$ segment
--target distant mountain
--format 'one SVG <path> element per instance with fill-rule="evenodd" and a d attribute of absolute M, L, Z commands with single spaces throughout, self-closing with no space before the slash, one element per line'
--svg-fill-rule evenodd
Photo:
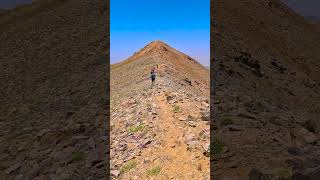
<path fill-rule="evenodd" d="M 0 9 L 0 15 L 2 15 L 6 13 L 7 11 L 8 10 Z"/>
<path fill-rule="evenodd" d="M 314 16 L 308 16 L 305 18 L 311 22 L 311 23 L 320 24 L 320 17 Z"/>
<path fill-rule="evenodd" d="M 289 6 L 287 7 L 289 7 L 302 16 L 307 17 L 307 18 L 311 16 L 313 17 L 320 18 L 320 13 L 319 9 L 320 5 L 320 1 L 316 0 L 309 0 L 305 1 L 301 0 L 280 0 L 283 2 Z"/>

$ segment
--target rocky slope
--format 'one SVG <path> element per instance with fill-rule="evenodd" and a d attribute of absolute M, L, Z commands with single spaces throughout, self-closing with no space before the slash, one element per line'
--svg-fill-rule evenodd
<path fill-rule="evenodd" d="M 209 179 L 209 91 L 209 71 L 197 62 L 188 56 L 172 48 L 166 44 L 160 41 L 154 41 L 149 44 L 126 60 L 117 64 L 111 65 L 111 143 L 110 147 L 111 165 L 111 175 L 116 179 L 147 179 L 151 178 L 160 179 L 184 179 L 188 178 L 197 179 Z M 157 76 L 155 85 L 151 88 L 151 83 L 149 78 L 149 74 L 152 67 L 156 67 Z"/>
<path fill-rule="evenodd" d="M 109 14 L 107 1 L 87 0 L 44 0 L 35 4 L 12 10 L 8 15 L 0 18 L 0 80 L 1 84 L 0 97 L 0 179 L 101 179 L 106 177 L 106 167 L 108 151 L 105 144 L 108 140 L 106 125 L 108 101 L 106 91 L 108 75 L 106 69 L 108 56 L 107 52 L 108 38 L 107 30 L 109 26 L 107 15 Z"/>
<path fill-rule="evenodd" d="M 320 147 L 319 133 L 320 129 L 320 90 L 320 58 L 319 30 L 303 18 L 287 7 L 280 0 L 215 0 L 212 1 L 211 32 L 211 41 L 213 69 L 211 70 L 213 87 L 211 103 L 213 115 L 211 143 L 218 148 L 211 160 L 213 177 L 219 179 L 230 177 L 237 179 L 257 179 L 261 178 L 274 179 L 280 178 L 285 179 L 290 177 L 294 179 L 304 178 L 319 177 Z"/>

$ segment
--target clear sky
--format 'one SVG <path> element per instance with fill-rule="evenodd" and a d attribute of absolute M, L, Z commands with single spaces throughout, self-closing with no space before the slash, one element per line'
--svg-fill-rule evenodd
<path fill-rule="evenodd" d="M 176 49 L 194 58 L 204 65 L 209 65 L 210 53 L 210 0 L 190 0 L 186 1 L 180 0 L 110 0 L 110 58 L 111 64 L 124 60 L 153 40 L 161 40 Z"/>

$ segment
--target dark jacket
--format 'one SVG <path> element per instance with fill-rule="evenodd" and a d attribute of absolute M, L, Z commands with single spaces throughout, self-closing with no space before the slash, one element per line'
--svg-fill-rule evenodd
<path fill-rule="evenodd" d="M 155 72 L 153 71 L 155 70 L 151 70 L 151 74 L 150 72 L 151 76 L 151 79 L 154 80 L 156 76 Z"/>

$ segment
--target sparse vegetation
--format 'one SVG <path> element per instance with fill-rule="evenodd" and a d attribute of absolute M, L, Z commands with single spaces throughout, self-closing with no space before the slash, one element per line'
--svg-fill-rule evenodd
<path fill-rule="evenodd" d="M 72 161 L 76 162 L 77 161 L 83 160 L 85 156 L 85 154 L 84 153 L 80 151 L 77 151 L 73 153 L 72 157 Z"/>
<path fill-rule="evenodd" d="M 286 179 L 291 179 L 292 175 L 292 171 L 291 169 L 283 168 L 279 168 L 281 169 L 277 169 L 273 171 L 273 175 L 277 177 L 277 178 Z"/>
<path fill-rule="evenodd" d="M 143 130 L 145 128 L 145 124 L 141 123 L 143 124 L 141 124 L 137 126 L 130 127 L 128 130 L 129 133 L 133 133 Z"/>
<path fill-rule="evenodd" d="M 155 176 L 159 174 L 161 170 L 161 168 L 157 166 L 157 167 L 151 169 L 147 171 L 147 174 L 150 176 Z"/>
<path fill-rule="evenodd" d="M 231 125 L 234 123 L 232 119 L 230 118 L 227 118 L 223 119 L 223 121 L 221 123 L 222 126 L 226 126 Z"/>
<path fill-rule="evenodd" d="M 176 105 L 174 106 L 172 111 L 175 113 L 177 113 L 181 111 L 181 107 L 178 105 Z"/>
<path fill-rule="evenodd" d="M 187 147 L 187 151 L 192 151 L 192 148 L 188 146 Z"/>
<path fill-rule="evenodd" d="M 210 154 L 213 155 L 220 155 L 223 151 L 223 146 L 222 142 L 221 142 L 216 138 L 215 137 L 212 143 L 211 142 L 210 150 Z"/>
<path fill-rule="evenodd" d="M 133 169 L 137 166 L 137 162 L 135 161 L 131 161 L 127 163 L 121 167 L 121 173 L 124 173 L 129 171 Z"/>
<path fill-rule="evenodd" d="M 198 139 L 199 140 L 203 139 L 207 139 L 208 138 L 204 132 L 202 130 L 199 134 Z"/>

